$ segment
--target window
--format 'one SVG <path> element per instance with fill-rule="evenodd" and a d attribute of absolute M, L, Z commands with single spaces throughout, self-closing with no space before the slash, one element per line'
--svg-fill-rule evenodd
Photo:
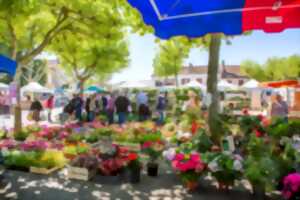
<path fill-rule="evenodd" d="M 242 80 L 239 80 L 238 84 L 240 85 L 240 86 L 244 84 L 244 80 L 240 79 Z"/>
<path fill-rule="evenodd" d="M 181 80 L 181 84 L 184 85 L 190 82 L 190 79 L 186 78 L 184 78 Z"/>
<path fill-rule="evenodd" d="M 197 81 L 200 83 L 202 83 L 202 79 L 201 78 L 197 78 Z"/>

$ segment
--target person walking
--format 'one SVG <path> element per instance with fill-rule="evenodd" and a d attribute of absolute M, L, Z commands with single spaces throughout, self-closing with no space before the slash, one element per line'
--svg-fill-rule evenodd
<path fill-rule="evenodd" d="M 274 119 L 279 118 L 284 120 L 284 122 L 288 122 L 288 104 L 283 99 L 281 95 L 280 94 L 276 94 L 273 100 L 273 102 L 271 108 L 271 118 Z"/>
<path fill-rule="evenodd" d="M 148 106 L 148 97 L 146 93 L 142 91 L 138 93 L 137 98 L 137 103 L 138 111 L 139 121 L 143 122 L 144 121 L 148 120 L 148 119 L 150 116 L 150 110 Z"/>
<path fill-rule="evenodd" d="M 73 99 L 71 101 L 72 106 L 74 107 L 75 113 L 75 118 L 80 122 L 82 122 L 82 113 L 83 101 L 81 97 L 77 94 L 78 95 L 74 95 Z"/>
<path fill-rule="evenodd" d="M 86 100 L 85 105 L 86 117 L 86 121 L 88 122 L 92 121 L 90 119 L 90 105 L 91 99 L 89 96 Z"/>
<path fill-rule="evenodd" d="M 36 98 L 34 98 L 34 100 L 31 105 L 30 108 L 30 109 L 32 113 L 32 117 L 33 121 L 35 121 L 37 123 L 41 120 L 40 115 L 40 113 L 43 109 L 41 102 Z"/>
<path fill-rule="evenodd" d="M 121 94 L 120 94 L 115 101 L 116 110 L 118 117 L 118 122 L 121 127 L 126 121 L 127 116 L 128 112 L 128 108 L 130 104 L 130 103 L 128 99 L 125 95 Z"/>
<path fill-rule="evenodd" d="M 49 95 L 51 96 L 47 99 L 46 103 L 46 107 L 48 116 L 48 120 L 51 124 L 52 121 L 52 117 L 51 119 L 52 113 L 52 111 L 54 107 L 54 97 L 53 95 Z"/>
<path fill-rule="evenodd" d="M 89 113 L 90 117 L 89 115 L 90 122 L 94 121 L 97 113 L 97 99 L 96 94 L 95 94 L 91 96 L 90 103 L 90 111 Z"/>
<path fill-rule="evenodd" d="M 107 112 L 108 122 L 110 125 L 114 123 L 114 119 L 115 105 L 115 95 L 113 94 L 112 93 L 108 99 L 107 108 Z"/>
<path fill-rule="evenodd" d="M 164 115 L 166 114 L 164 114 L 166 107 L 167 102 L 166 95 L 162 92 L 160 92 L 160 93 L 157 100 L 157 104 L 156 108 L 159 115 L 159 118 L 157 122 L 158 125 L 163 125 L 165 117 Z"/>

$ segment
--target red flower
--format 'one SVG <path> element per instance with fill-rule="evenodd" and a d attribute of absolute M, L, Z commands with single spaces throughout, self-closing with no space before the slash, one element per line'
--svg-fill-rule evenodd
<path fill-rule="evenodd" d="M 261 121 L 265 120 L 264 119 L 264 116 L 262 115 L 258 115 L 257 118 Z"/>
<path fill-rule="evenodd" d="M 130 153 L 128 156 L 129 161 L 133 161 L 138 159 L 138 155 L 135 153 Z"/>
<path fill-rule="evenodd" d="M 262 137 L 263 135 L 263 133 L 257 130 L 255 130 L 255 133 L 256 137 Z"/>
<path fill-rule="evenodd" d="M 243 114 L 245 115 L 249 115 L 249 113 L 248 109 L 243 109 Z"/>

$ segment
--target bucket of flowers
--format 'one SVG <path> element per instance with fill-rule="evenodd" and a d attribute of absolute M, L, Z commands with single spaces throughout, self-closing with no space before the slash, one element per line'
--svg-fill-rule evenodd
<path fill-rule="evenodd" d="M 197 189 L 199 183 L 198 182 L 199 178 L 206 167 L 206 164 L 202 161 L 200 153 L 196 152 L 178 152 L 177 153 L 175 149 L 169 149 L 168 151 L 164 152 L 164 156 L 170 161 L 173 169 L 180 178 L 186 187 L 189 191 L 193 191 Z"/>
<path fill-rule="evenodd" d="M 136 153 L 129 153 L 127 157 L 127 168 L 129 172 L 129 179 L 130 183 L 138 183 L 140 182 L 140 178 L 142 166 L 139 155 Z"/>
<path fill-rule="evenodd" d="M 164 143 L 161 137 L 161 134 L 155 133 L 151 133 L 153 134 L 146 134 L 141 140 L 141 152 L 145 154 L 149 157 L 149 160 L 147 164 L 147 172 L 148 176 L 152 176 L 154 177 L 158 175 L 158 171 L 159 165 L 157 162 L 157 161 L 161 155 L 164 149 L 165 144 Z"/>
<path fill-rule="evenodd" d="M 159 165 L 157 162 L 157 161 L 161 155 L 164 149 L 164 142 L 161 140 L 158 140 L 154 141 L 145 141 L 142 145 L 142 152 L 149 156 L 149 160 L 147 164 L 147 172 L 148 176 L 152 176 L 154 177 L 158 175 L 158 171 Z"/>

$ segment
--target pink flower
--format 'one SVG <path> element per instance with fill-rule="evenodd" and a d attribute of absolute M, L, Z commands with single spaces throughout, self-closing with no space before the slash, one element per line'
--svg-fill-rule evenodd
<path fill-rule="evenodd" d="M 185 156 L 184 154 L 180 153 L 179 153 L 175 155 L 175 160 L 181 161 L 184 160 Z"/>
<path fill-rule="evenodd" d="M 1 141 L 0 144 L 0 149 L 4 148 L 11 149 L 17 146 L 17 142 L 15 140 L 11 139 L 5 139 Z"/>
<path fill-rule="evenodd" d="M 293 196 L 294 193 L 299 192 L 300 188 L 300 174 L 298 173 L 292 173 L 294 174 L 289 174 L 289 175 L 285 177 L 283 181 L 284 187 L 282 191 L 284 198 L 289 199 Z"/>
<path fill-rule="evenodd" d="M 45 141 L 41 140 L 37 141 L 28 141 L 24 142 L 21 144 L 20 145 L 20 149 L 24 151 L 32 151 L 41 150 L 45 150 L 50 147 L 49 143 Z"/>
<path fill-rule="evenodd" d="M 142 148 L 145 149 L 150 148 L 151 147 L 153 143 L 151 141 L 147 141 L 143 144 Z"/>

